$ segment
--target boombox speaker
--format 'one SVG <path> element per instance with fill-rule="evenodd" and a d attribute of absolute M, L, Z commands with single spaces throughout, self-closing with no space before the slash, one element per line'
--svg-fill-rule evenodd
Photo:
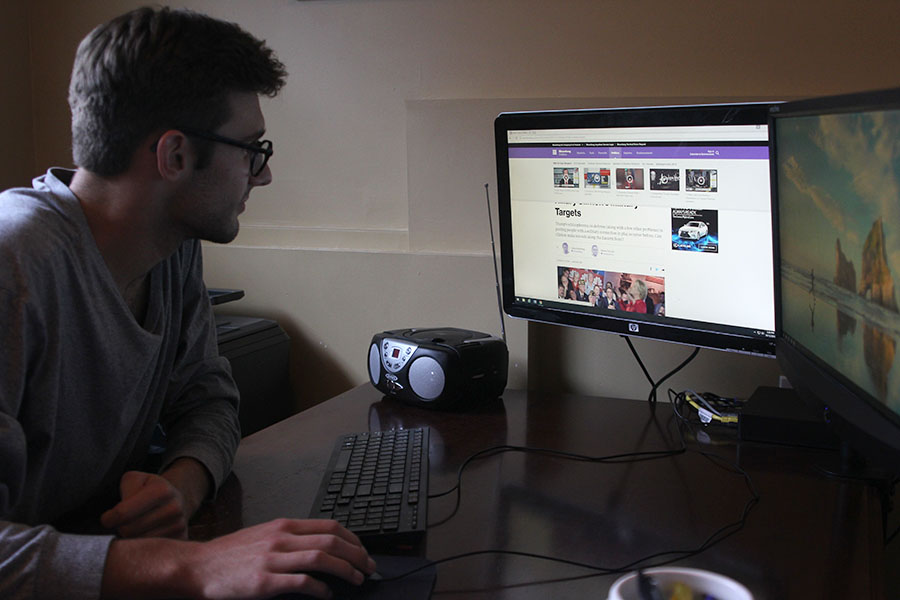
<path fill-rule="evenodd" d="M 505 388 L 508 374 L 508 351 L 505 343 L 497 337 L 479 332 L 454 328 L 389 330 L 373 336 L 368 355 L 368 370 L 372 384 L 383 393 L 413 404 L 438 409 L 453 409 L 467 407 L 492 400 L 500 396 Z"/>

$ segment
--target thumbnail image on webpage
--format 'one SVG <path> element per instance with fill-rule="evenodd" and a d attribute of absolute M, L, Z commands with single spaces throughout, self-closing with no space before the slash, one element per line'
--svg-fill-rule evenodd
<path fill-rule="evenodd" d="M 718 169 L 686 169 L 685 179 L 686 181 L 686 191 L 693 192 L 718 192 Z"/>
<path fill-rule="evenodd" d="M 717 253 L 719 249 L 718 216 L 718 211 L 688 208 L 672 208 L 671 212 L 672 232 L 672 250 Z"/>
<path fill-rule="evenodd" d="M 595 309 L 599 311 L 615 311 L 665 316 L 665 279 L 661 277 L 564 266 L 557 266 L 558 294 L 556 299 Z"/>
<path fill-rule="evenodd" d="M 610 169 L 606 168 L 595 168 L 590 170 L 585 170 L 584 179 L 585 189 L 610 189 Z"/>
<path fill-rule="evenodd" d="M 579 172 L 579 168 L 575 167 L 570 168 L 566 167 L 554 167 L 553 172 L 554 182 L 554 186 L 560 188 L 578 188 L 579 186 L 578 176 Z"/>
<path fill-rule="evenodd" d="M 680 169 L 663 168 L 650 169 L 650 189 L 654 191 L 680 191 Z"/>
<path fill-rule="evenodd" d="M 630 167 L 628 168 L 616 168 L 616 187 L 620 190 L 644 190 L 644 169 Z"/>

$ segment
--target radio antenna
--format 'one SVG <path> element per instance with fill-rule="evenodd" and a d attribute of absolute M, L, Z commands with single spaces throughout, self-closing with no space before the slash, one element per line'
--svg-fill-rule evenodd
<path fill-rule="evenodd" d="M 497 259 L 492 221 L 490 201 L 489 198 L 489 184 L 485 182 L 484 187 L 488 212 L 491 246 L 495 279 L 496 292 L 499 312 L 502 338 L 504 343 L 507 341 L 506 336 L 504 315 L 502 302 L 501 289 L 497 264 Z"/>

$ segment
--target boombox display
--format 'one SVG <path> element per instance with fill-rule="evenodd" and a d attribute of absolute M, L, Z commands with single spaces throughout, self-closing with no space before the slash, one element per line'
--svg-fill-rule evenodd
<path fill-rule="evenodd" d="M 389 330 L 373 336 L 368 356 L 368 371 L 373 385 L 383 393 L 414 404 L 440 409 L 459 408 L 495 399 L 501 395 L 507 383 L 508 367 L 508 351 L 505 343 L 497 337 L 479 332 L 454 328 Z"/>

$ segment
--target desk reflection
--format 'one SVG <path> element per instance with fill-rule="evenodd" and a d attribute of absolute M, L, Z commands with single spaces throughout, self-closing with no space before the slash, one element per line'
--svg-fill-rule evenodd
<path fill-rule="evenodd" d="M 432 474 L 451 473 L 455 474 L 458 467 L 473 451 L 506 444 L 508 440 L 508 427 L 506 410 L 502 398 L 462 411 L 436 411 L 408 404 L 391 397 L 385 396 L 380 400 L 371 404 L 369 408 L 369 431 L 377 431 L 401 428 L 430 427 L 430 443 L 429 459 Z M 459 439 L 466 439 L 466 444 L 460 444 Z"/>

